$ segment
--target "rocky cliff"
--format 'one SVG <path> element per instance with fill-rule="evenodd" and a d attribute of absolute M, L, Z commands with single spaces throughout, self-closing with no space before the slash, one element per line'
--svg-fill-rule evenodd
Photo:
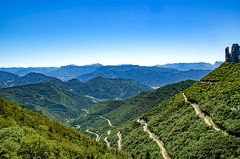
<path fill-rule="evenodd" d="M 236 63 L 240 62 L 240 48 L 238 44 L 236 43 L 237 44 L 233 44 L 231 49 L 231 53 L 229 53 L 229 47 L 226 47 L 225 50 L 225 62 L 236 62 Z"/>

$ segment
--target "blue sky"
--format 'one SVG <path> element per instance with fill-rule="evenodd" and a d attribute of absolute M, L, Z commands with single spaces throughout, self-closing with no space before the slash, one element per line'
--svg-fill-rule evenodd
<path fill-rule="evenodd" d="M 14 67 L 61 66 L 70 64 L 83 65 L 96 63 L 100 63 L 105 65 L 134 64 L 149 66 L 159 64 L 183 62 L 207 62 L 211 63 L 224 60 L 224 51 L 225 47 L 230 46 L 234 43 L 240 43 L 240 0 L 56 0 L 12 0 L 10 1 L 0 1 L 0 67 Z"/>

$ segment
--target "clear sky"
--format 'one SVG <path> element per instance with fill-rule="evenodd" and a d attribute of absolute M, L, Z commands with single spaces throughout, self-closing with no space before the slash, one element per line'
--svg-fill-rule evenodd
<path fill-rule="evenodd" d="M 224 60 L 224 51 L 225 47 L 230 46 L 234 43 L 240 43 L 240 0 L 2 0 L 0 3 L 0 67 L 11 67 L 61 66 L 70 64 L 83 65 L 96 63 L 100 63 L 105 65 L 134 64 L 149 66 L 159 64 L 185 62 L 207 62 L 211 63 Z"/>

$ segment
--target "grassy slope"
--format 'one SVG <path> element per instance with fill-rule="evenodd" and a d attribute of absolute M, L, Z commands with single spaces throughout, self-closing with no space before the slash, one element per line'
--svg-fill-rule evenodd
<path fill-rule="evenodd" d="M 109 150 L 105 145 L 100 144 L 86 136 L 81 134 L 75 130 L 71 128 L 67 127 L 63 125 L 58 122 L 51 120 L 43 116 L 38 114 L 22 108 L 10 102 L 0 99 L 0 154 L 1 158 L 129 158 L 127 154 L 117 151 L 113 149 Z"/>
<path fill-rule="evenodd" d="M 239 76 L 240 64 L 235 64 L 225 63 L 201 80 L 203 81 L 195 83 L 184 92 L 189 99 L 198 103 L 201 109 L 203 110 L 213 118 L 214 122 L 223 127 L 231 134 L 227 136 L 220 132 L 215 130 L 207 125 L 203 120 L 197 117 L 194 110 L 191 105 L 185 102 L 181 92 L 180 93 L 162 103 L 139 118 L 143 118 L 147 119 L 149 125 L 149 129 L 161 139 L 171 158 L 240 158 L 240 138 L 235 136 L 238 134 L 240 121 L 239 116 L 239 109 L 231 110 L 231 108 L 238 106 L 239 102 Z M 115 134 L 119 131 L 123 133 L 122 135 L 124 144 L 123 149 L 133 154 L 139 158 L 146 155 L 146 151 L 149 150 L 151 158 L 156 158 L 160 153 L 160 148 L 154 149 L 156 145 L 152 140 L 142 138 L 149 138 L 145 132 L 143 137 L 142 134 L 142 126 L 136 122 L 137 118 L 124 124 L 113 130 L 110 136 L 108 137 L 111 143 L 115 143 L 118 139 Z M 137 143 L 138 149 L 133 148 Z M 116 144 L 112 144 L 113 146 L 117 147 Z"/>

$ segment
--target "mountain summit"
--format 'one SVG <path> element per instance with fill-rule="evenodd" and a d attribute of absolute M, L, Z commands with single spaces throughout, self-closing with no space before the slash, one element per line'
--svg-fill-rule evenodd
<path fill-rule="evenodd" d="M 225 62 L 238 62 L 236 63 L 240 62 L 240 46 L 236 43 L 237 44 L 233 44 L 231 49 L 231 53 L 229 53 L 229 47 L 226 47 L 225 50 Z"/>

